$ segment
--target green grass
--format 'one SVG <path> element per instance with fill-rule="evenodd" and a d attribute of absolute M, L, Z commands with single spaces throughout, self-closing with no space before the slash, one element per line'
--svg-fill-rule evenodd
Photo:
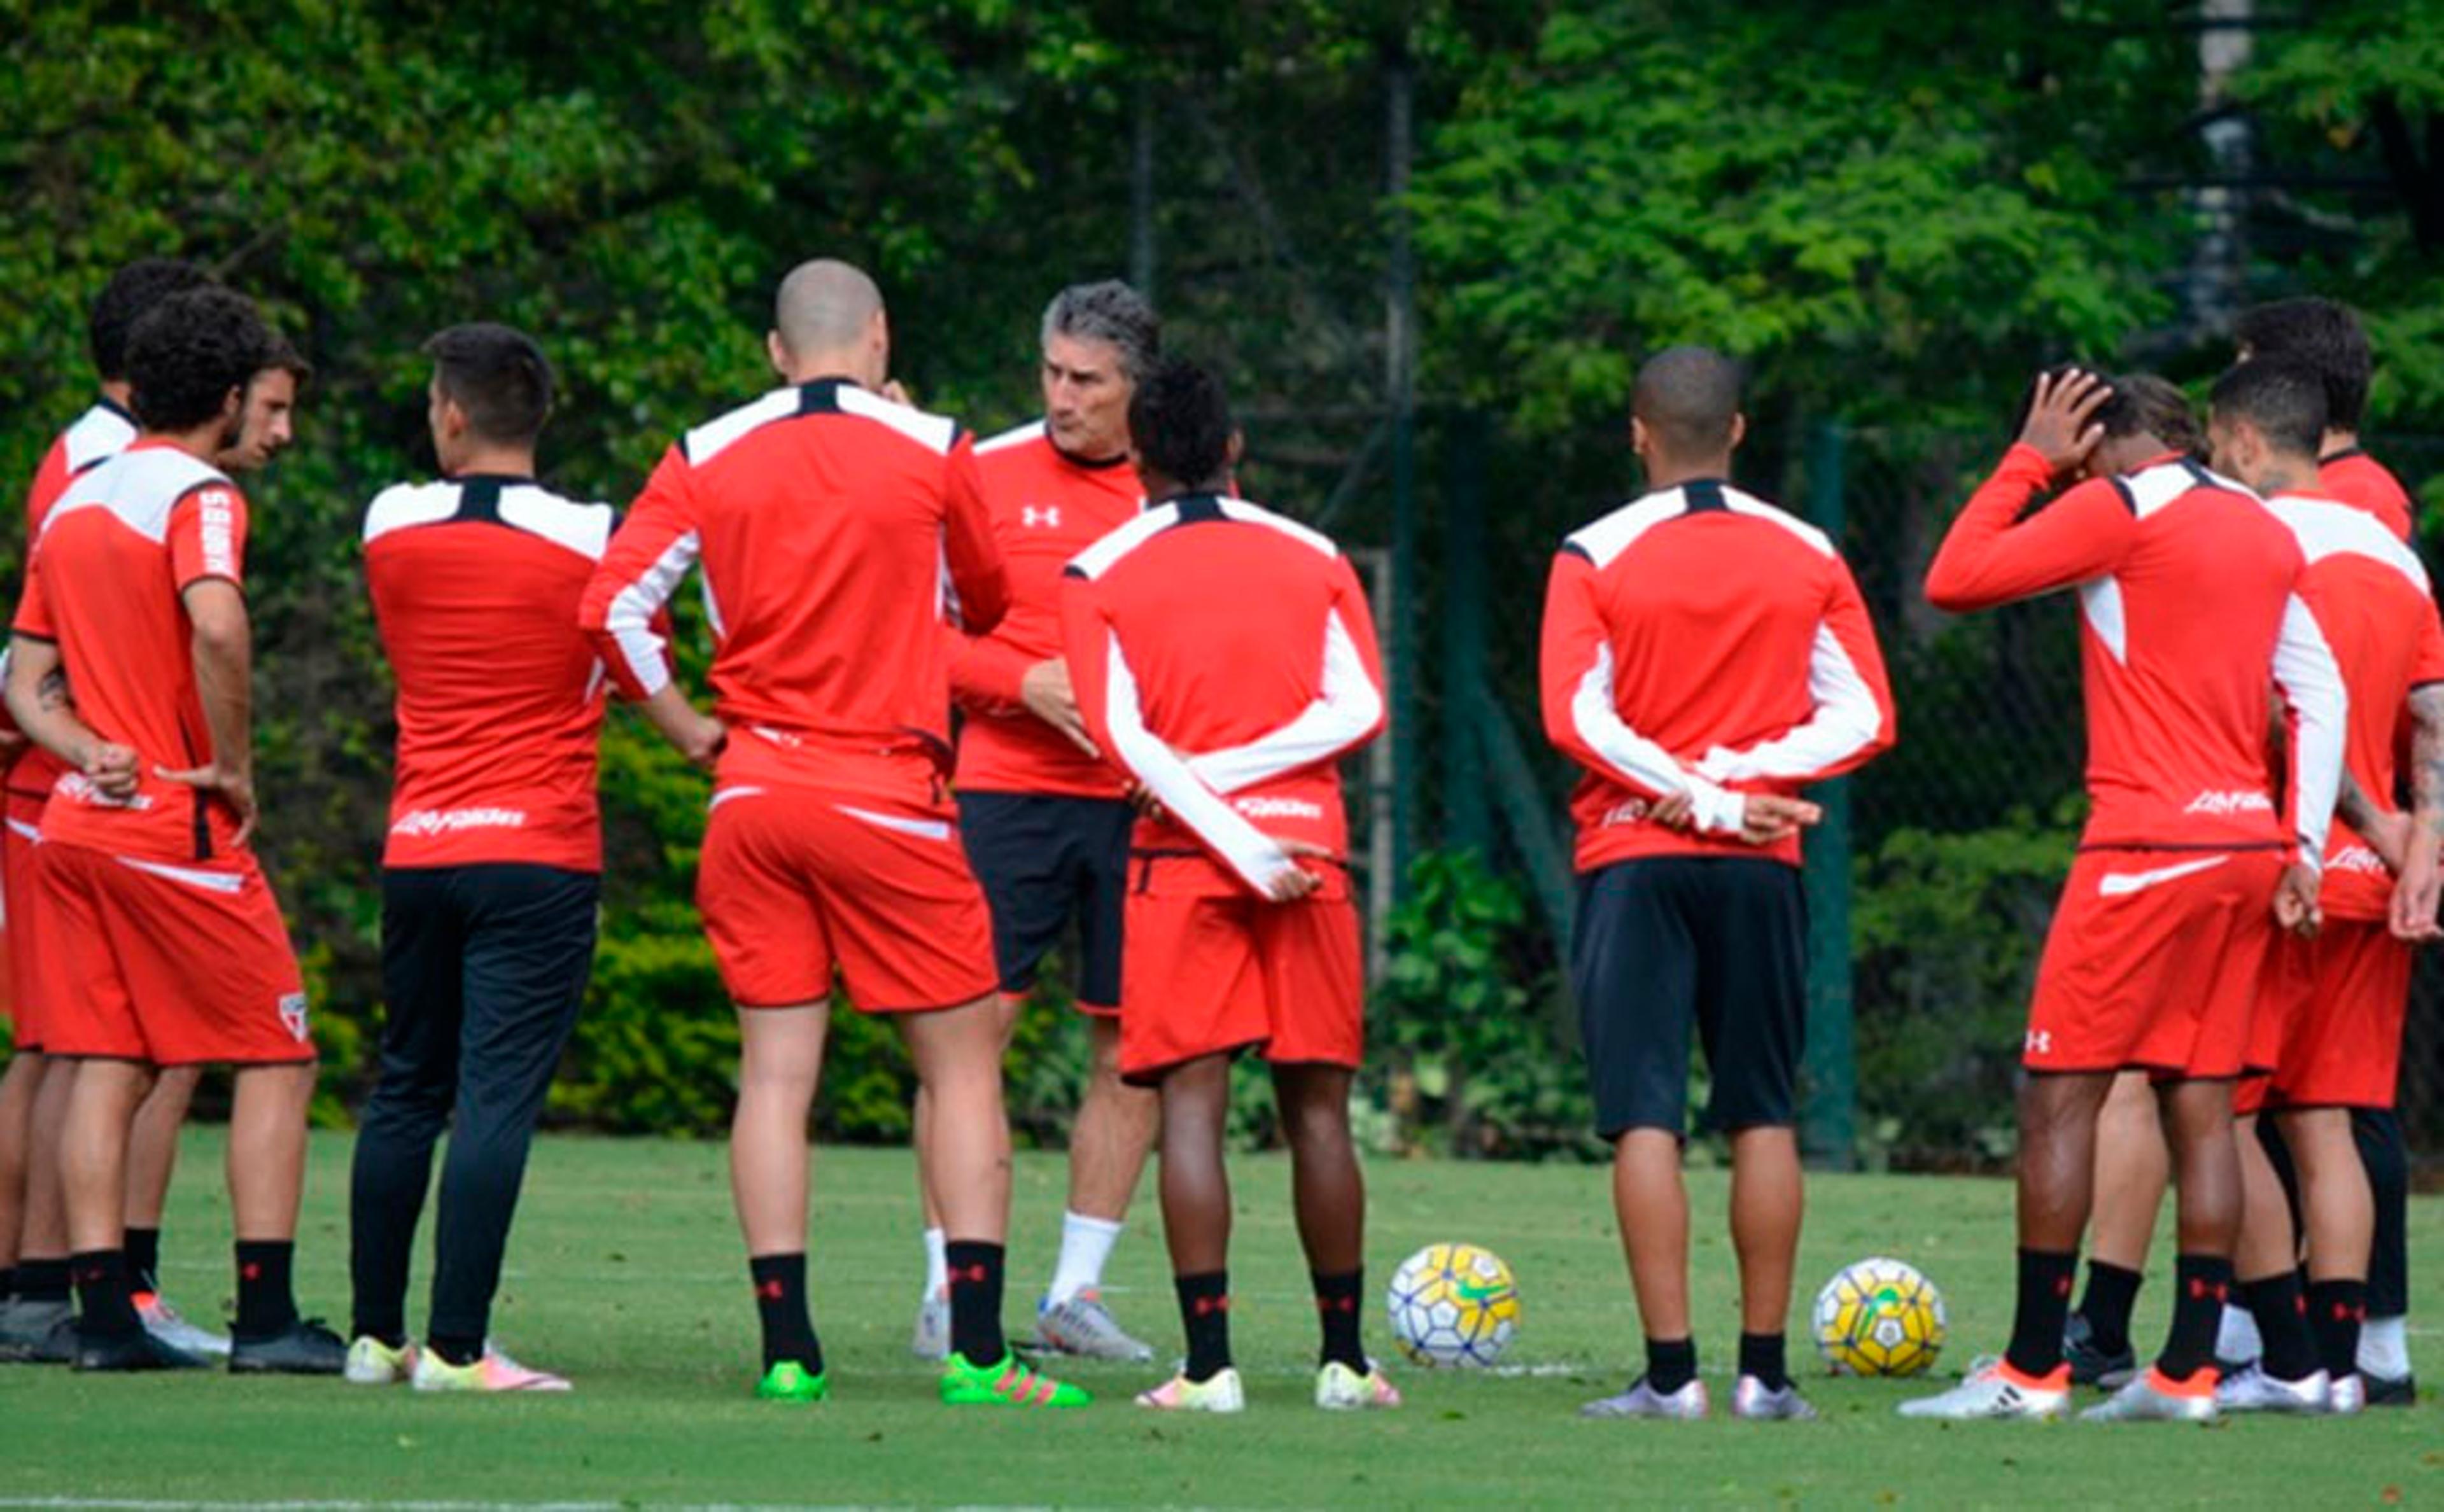
<path fill-rule="evenodd" d="M 1528 1311 L 1511 1377 L 1399 1370 L 1410 1406 L 1398 1415 L 1325 1416 L 1305 1404 L 1313 1324 L 1278 1158 L 1240 1161 L 1236 1324 L 1252 1410 L 1239 1420 L 1160 1420 L 1127 1404 L 1153 1373 L 1129 1367 L 1077 1371 L 1102 1397 L 1091 1411 L 1060 1417 L 947 1411 L 904 1347 L 919 1258 L 905 1154 L 843 1149 L 819 1152 L 813 1255 L 817 1315 L 832 1362 L 834 1401 L 809 1411 L 751 1401 L 754 1324 L 718 1146 L 556 1138 L 538 1148 L 495 1329 L 508 1348 L 574 1376 L 578 1392 L 559 1399 L 430 1398 L 315 1382 L 204 1377 L 99 1379 L 28 1368 L 0 1368 L 0 1500 L 306 1501 L 1401 1505 L 1466 1499 L 1505 1503 L 2087 1504 L 2287 1501 L 2301 1506 L 2444 1500 L 2444 1415 L 2435 1404 L 2347 1421 L 2236 1421 L 2209 1429 L 1902 1423 L 1891 1407 L 1922 1385 L 1807 1378 L 1825 1423 L 1790 1427 L 1582 1423 L 1573 1411 L 1635 1368 L 1638 1335 L 1599 1170 L 1379 1161 L 1372 1166 L 1371 1276 L 1430 1240 L 1463 1237 L 1495 1247 L 1519 1272 Z M 1806 1293 L 1842 1263 L 1880 1251 L 1912 1259 L 1948 1292 L 1955 1332 L 1945 1368 L 1997 1344 L 2008 1323 L 2009 1188 L 1990 1180 L 1858 1176 L 1816 1181 L 1802 1268 Z M 166 1259 L 172 1299 L 209 1315 L 229 1292 L 215 1137 L 196 1132 L 176 1189 Z M 302 1246 L 301 1288 L 307 1309 L 345 1318 L 344 1137 L 318 1139 Z M 1696 1172 L 1699 1344 L 1720 1397 L 1736 1323 L 1721 1175 Z M 1116 1256 L 1113 1300 L 1123 1318 L 1171 1350 L 1177 1338 L 1151 1201 Z M 1013 1322 L 1048 1269 L 1063 1189 L 1058 1159 L 1030 1155 L 1018 1165 Z M 2420 1198 L 2413 1213 L 2420 1351 L 2432 1377 L 2443 1377 L 2444 1199 Z M 2140 1301 L 2144 1336 L 2163 1326 L 2160 1284 Z M 1389 1354 L 1379 1317 L 1369 1343 Z"/>

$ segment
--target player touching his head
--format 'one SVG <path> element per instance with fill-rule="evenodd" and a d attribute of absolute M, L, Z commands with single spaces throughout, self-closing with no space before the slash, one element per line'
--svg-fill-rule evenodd
<path fill-rule="evenodd" d="M 578 612 L 614 526 L 608 506 L 568 500 L 536 483 L 538 438 L 553 408 L 553 372 L 532 339 L 503 324 L 454 325 L 431 339 L 427 419 L 442 478 L 387 489 L 373 500 L 362 526 L 366 577 L 384 653 L 397 680 L 398 749 L 382 877 L 383 1031 L 379 1079 L 361 1116 L 351 1181 L 352 1336 L 347 1379 L 375 1386 L 410 1378 L 420 1391 L 557 1391 L 569 1383 L 489 1347 L 490 1318 L 534 1127 L 583 998 L 594 948 L 602 850 L 596 785 L 598 738 L 605 704 L 602 663 Z M 440 1184 L 429 1327 L 422 1350 L 409 1344 L 404 1314 L 411 1248 L 430 1183 L 433 1148 L 447 1123 L 451 1139 Z"/>
<path fill-rule="evenodd" d="M 2345 695 L 2332 653 L 2301 594 L 2305 562 L 2289 531 L 2255 499 L 2176 452 L 2160 430 L 2151 388 L 2065 368 L 2038 377 L 2017 442 L 1955 520 L 1927 576 L 1935 605 L 1957 614 L 2074 588 L 2080 596 L 2092 810 L 2041 961 L 2022 1057 L 2028 1074 L 2019 1099 L 2018 1299 L 2008 1353 L 1952 1391 L 1903 1405 L 1903 1415 L 1947 1418 L 2056 1416 L 2067 1406 L 2071 1374 L 2062 1356 L 2069 1294 L 2093 1188 L 2099 1110 L 2118 1072 L 2141 1068 L 2154 1079 L 2178 1174 L 2179 1245 L 2172 1329 L 2157 1361 L 2087 1416 L 2103 1419 L 2210 1420 L 2216 1412 L 2213 1341 L 2240 1219 L 2241 1189 L 2231 1114 L 2232 1082 L 2249 1067 L 2251 1020 L 2276 926 L 2314 930 L 2322 859 L 2342 765 Z M 2278 685 L 2293 719 L 2287 804 L 2278 807 L 2265 749 Z M 2064 482 L 2059 497 L 2032 515 L 2027 507 Z"/>
<path fill-rule="evenodd" d="M 76 1068 L 69 1062 L 53 1065 L 44 1052 L 46 1007 L 39 958 L 47 933 L 32 872 L 33 846 L 51 788 L 64 770 L 49 752 L 26 741 L 12 722 L 0 717 L 0 760 L 7 760 L 6 825 L 0 828 L 0 889 L 7 926 L 14 1053 L 0 1082 L 0 1361 L 66 1364 L 75 1346 L 65 1206 L 59 1184 L 58 1137 Z M 174 294 L 210 283 L 204 271 L 182 260 L 148 256 L 118 268 L 97 297 L 88 314 L 87 338 L 101 390 L 93 405 L 52 442 L 28 491 L 25 516 L 27 558 L 51 507 L 73 482 L 123 451 L 137 437 L 126 362 L 129 335 L 139 317 Z M 145 1313 L 148 1327 L 187 1351 L 227 1342 L 181 1320 L 157 1300 Z M 139 1120 L 132 1162 L 167 1172 L 171 1152 L 162 1146 L 158 1120 Z M 157 1246 L 157 1221 L 149 1235 L 130 1234 L 131 1249 L 149 1239 Z M 131 1254 L 144 1275 L 152 1272 L 144 1257 Z M 192 1085 L 192 1071 L 172 1073 Z"/>
<path fill-rule="evenodd" d="M 1121 983 L 1120 1075 L 1160 1094 L 1160 1202 L 1188 1349 L 1182 1372 L 1137 1399 L 1157 1410 L 1238 1412 L 1245 1403 L 1229 1339 L 1231 1199 L 1223 1155 L 1232 1060 L 1250 1050 L 1265 1056 L 1291 1155 L 1296 1219 L 1323 1326 L 1315 1404 L 1329 1411 L 1397 1407 L 1399 1394 L 1362 1352 L 1364 1194 L 1347 1115 L 1363 1040 L 1359 926 L 1343 862 L 1347 837 L 1338 763 L 1380 731 L 1385 708 L 1371 615 L 1352 566 L 1326 537 L 1226 492 L 1236 439 L 1221 385 L 1196 365 L 1172 359 L 1140 382 L 1129 407 L 1130 436 L 1148 509 L 1072 561 L 1064 603 L 1065 654 L 1089 737 L 1158 802 L 1134 835 Z"/>
<path fill-rule="evenodd" d="M 1614 1197 L 1646 1341 L 1646 1369 L 1625 1392 L 1587 1405 L 1587 1417 L 1703 1418 L 1711 1407 L 1697 1366 L 1688 1296 L 1688 1209 L 1680 1171 L 1693 1028 L 1713 1074 L 1709 1121 L 1730 1136 L 1733 1165 L 1731 1227 L 1740 1268 L 1742 1328 L 1733 1411 L 1745 1419 L 1813 1418 L 1787 1374 L 1784 1342 L 1804 1197 L 1793 1125 L 1795 1079 L 1805 1038 L 1806 926 L 1798 832 L 1819 816 L 1798 790 L 1861 765 L 1892 745 L 1896 722 L 1880 652 L 1855 581 L 1827 536 L 1729 483 L 1731 456 L 1746 433 L 1736 364 L 1713 351 L 1686 345 L 1657 353 L 1639 371 L 1631 432 L 1651 491 L 1566 537 L 1549 573 L 1542 641 L 1542 701 L 1547 737 L 1584 770 L 1572 800 L 1581 890 L 1572 971 L 1601 1134 L 1614 1146 Z"/>
<path fill-rule="evenodd" d="M 50 924 L 43 968 L 59 1009 L 48 1048 L 81 1060 L 62 1134 L 63 1175 L 81 1309 L 76 1364 L 83 1370 L 142 1370 L 200 1364 L 142 1330 L 123 1246 L 129 1125 L 158 1067 L 228 1061 L 237 1067 L 228 1145 L 239 1301 L 230 1366 L 235 1372 L 337 1373 L 345 1350 L 335 1335 L 298 1317 L 290 1282 L 315 1056 L 299 972 L 277 905 L 248 846 L 258 819 L 250 762 L 250 629 L 240 585 L 248 525 L 245 500 L 209 459 L 240 441 L 248 383 L 277 360 L 276 341 L 244 298 L 206 287 L 165 300 L 136 324 L 127 358 L 140 435 L 128 450 L 70 486 L 46 517 L 18 618 L 5 693 L 18 723 L 67 767 L 45 811 L 36 872 Z"/>
<path fill-rule="evenodd" d="M 2367 511 L 2321 496 L 2317 454 L 2327 411 L 2325 391 L 2313 368 L 2259 356 L 2229 371 L 2213 388 L 2211 428 L 2215 468 L 2256 489 L 2293 533 L 2308 564 L 2301 587 L 2342 670 L 2350 703 L 2347 765 L 2356 793 L 2328 839 L 2321 931 L 2279 943 L 2259 1011 L 2252 1064 L 2271 1073 L 2244 1080 L 2236 1099 L 2246 1201 L 2235 1275 L 2262 1341 L 2262 1356 L 2220 1384 L 2217 1400 L 2226 1410 L 2352 1412 L 2364 1403 L 2357 1358 L 2375 1208 L 2351 1127 L 2352 1110 L 2392 1107 L 2413 969 L 2411 947 L 2388 928 L 2396 888 L 2380 851 L 2399 859 L 2403 844 L 2418 845 L 2433 876 L 2435 835 L 2428 822 L 2402 836 L 2398 817 L 2359 811 L 2367 794 L 2390 798 L 2397 786 L 2396 754 L 2415 723 L 2424 820 L 2433 820 L 2444 776 L 2424 769 L 2444 752 L 2444 633 L 2418 558 Z M 2291 1204 L 2254 1129 L 2261 1111 L 2277 1124 L 2296 1174 L 2306 1231 L 2307 1281 L 2304 1299 Z"/>
<path fill-rule="evenodd" d="M 1135 818 L 1121 780 L 1086 737 L 1060 641 L 1061 569 L 1071 557 L 1138 514 L 1143 493 L 1129 461 L 1128 403 L 1158 355 L 1159 324 L 1149 304 L 1124 284 L 1110 280 L 1063 288 L 1043 313 L 1040 371 L 1044 418 L 976 445 L 977 469 L 996 540 L 1009 569 L 1010 610 L 988 636 L 956 635 L 951 669 L 952 690 L 968 715 L 959 736 L 956 779 L 962 840 L 991 906 L 1006 1020 L 1013 1024 L 1046 952 L 1077 924 L 1077 1005 L 1087 1015 L 1094 1060 L 1069 1141 L 1070 1180 L 1059 1262 L 1036 1310 L 1038 1337 L 1051 1351 L 1092 1357 L 1151 1360 L 1153 1350 L 1122 1330 L 1101 1299 L 1102 1275 L 1143 1169 L 1157 1124 L 1154 1094 L 1121 1081 L 1118 1070 L 1121 934 L 1130 830 Z M 946 1352 L 948 1314 L 941 1229 L 928 1216 L 928 1277 L 914 1347 L 923 1358 Z"/>
<path fill-rule="evenodd" d="M 870 277 L 844 263 L 821 259 L 795 267 L 781 284 L 768 350 L 786 385 L 685 433 L 656 470 L 584 597 L 583 616 L 618 676 L 667 739 L 716 776 L 699 873 L 698 908 L 740 1022 L 743 1061 L 731 1146 L 732 1181 L 764 1335 L 763 1396 L 820 1400 L 828 1385 L 806 1301 L 807 1118 L 818 1082 L 835 973 L 858 1010 L 890 1015 L 901 1031 L 926 1095 L 928 1181 L 944 1223 L 953 1319 L 940 1395 L 948 1405 L 1029 1408 L 1083 1406 L 1087 1393 L 1034 1374 L 1007 1346 L 1000 1320 L 1010 1171 L 991 922 L 946 799 L 949 649 L 941 634 L 945 569 L 968 627 L 989 631 L 1007 608 L 1006 575 L 977 488 L 972 445 L 954 423 L 883 397 L 891 344 L 882 298 Z M 673 676 L 653 619 L 692 566 L 700 564 L 714 645 L 711 672 L 717 718 L 696 712 Z"/>

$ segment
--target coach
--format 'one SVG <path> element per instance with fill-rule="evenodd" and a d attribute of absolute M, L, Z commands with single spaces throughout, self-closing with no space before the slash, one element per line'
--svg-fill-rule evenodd
<path fill-rule="evenodd" d="M 1713 1072 L 1709 1117 L 1732 1142 L 1731 1230 L 1740 1263 L 1743 1326 L 1735 1413 L 1764 1420 L 1814 1416 L 1787 1376 L 1783 1338 L 1803 1205 L 1794 1130 L 1794 1075 L 1804 1044 L 1805 929 L 1798 832 L 1819 816 L 1796 790 L 1861 765 L 1893 743 L 1894 717 L 1880 654 L 1853 578 L 1825 535 L 1725 481 L 1745 428 L 1735 365 L 1709 349 L 1679 346 L 1651 358 L 1636 379 L 1631 433 L 1652 491 L 1568 536 L 1550 571 L 1542 643 L 1543 707 L 1548 737 L 1585 770 L 1572 800 L 1581 893 L 1572 967 L 1601 1134 L 1615 1146 L 1615 1199 L 1646 1339 L 1647 1371 L 1622 1393 L 1588 1405 L 1586 1416 L 1698 1418 L 1709 1411 L 1688 1316 L 1688 1206 L 1680 1172 L 1692 1025 Z"/>

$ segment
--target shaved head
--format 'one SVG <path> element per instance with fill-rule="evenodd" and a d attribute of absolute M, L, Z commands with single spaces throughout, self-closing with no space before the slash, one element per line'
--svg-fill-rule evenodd
<path fill-rule="evenodd" d="M 884 305 L 879 289 L 865 272 L 841 260 L 818 259 L 800 264 L 782 282 L 775 300 L 774 328 L 783 347 L 798 358 L 844 350 L 862 343 Z"/>
<path fill-rule="evenodd" d="M 1740 373 L 1736 362 L 1711 349 L 1697 346 L 1675 346 L 1655 355 L 1640 368 L 1635 383 L 1632 411 L 1661 452 L 1679 458 L 1701 458 L 1723 452 L 1734 445 L 1734 424 L 1740 413 Z"/>

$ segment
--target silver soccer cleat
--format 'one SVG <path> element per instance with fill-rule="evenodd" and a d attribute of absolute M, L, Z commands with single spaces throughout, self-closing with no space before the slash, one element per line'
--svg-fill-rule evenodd
<path fill-rule="evenodd" d="M 1732 1402 L 1732 1413 L 1735 1418 L 1753 1421 L 1814 1421 L 1818 1416 L 1816 1410 L 1802 1396 L 1793 1382 L 1777 1389 L 1767 1387 L 1759 1377 L 1744 1374 L 1736 1381 Z"/>
<path fill-rule="evenodd" d="M 2185 1390 L 2167 1380 L 2152 1367 L 2103 1402 L 2081 1412 L 2082 1421 L 2100 1423 L 2152 1421 L 2209 1424 L 2218 1417 L 2216 1394 L 2212 1389 Z"/>
<path fill-rule="evenodd" d="M 184 1318 L 178 1311 L 157 1294 L 148 1294 L 138 1300 L 138 1311 L 146 1332 L 158 1341 L 186 1353 L 225 1358 L 231 1353 L 231 1341 L 228 1337 L 214 1334 Z"/>
<path fill-rule="evenodd" d="M 1643 1374 L 1620 1393 L 1584 1404 L 1579 1415 L 1592 1419 L 1657 1419 L 1693 1421 L 1706 1418 L 1710 1411 L 1710 1399 L 1704 1381 L 1694 1378 L 1674 1392 L 1664 1393 L 1654 1389 Z"/>
<path fill-rule="evenodd" d="M 2326 1412 L 2332 1415 L 2354 1415 L 2365 1410 L 2368 1404 L 2368 1391 L 2364 1378 L 2357 1372 L 2332 1379 Z"/>
<path fill-rule="evenodd" d="M 1977 1361 L 1959 1385 L 1935 1395 L 1904 1402 L 1898 1407 L 1898 1415 L 1912 1418 L 1948 1420 L 2046 1420 L 2057 1417 L 2069 1406 L 2069 1373 L 2064 1367 L 2050 1381 L 2037 1382 L 2022 1376 L 1998 1358 L 1987 1358 Z"/>
<path fill-rule="evenodd" d="M 2299 1380 L 2289 1381 L 2271 1375 L 2259 1364 L 2252 1364 L 2219 1381 L 2213 1397 L 2220 1411 L 2323 1414 L 2332 1410 L 2333 1388 L 2327 1373 L 2321 1369 Z"/>
<path fill-rule="evenodd" d="M 1141 1363 L 1153 1359 L 1156 1352 L 1150 1345 L 1126 1334 L 1102 1302 L 1099 1293 L 1084 1290 L 1057 1304 L 1039 1304 L 1037 1337 L 1045 1351 L 1076 1357 Z"/>

